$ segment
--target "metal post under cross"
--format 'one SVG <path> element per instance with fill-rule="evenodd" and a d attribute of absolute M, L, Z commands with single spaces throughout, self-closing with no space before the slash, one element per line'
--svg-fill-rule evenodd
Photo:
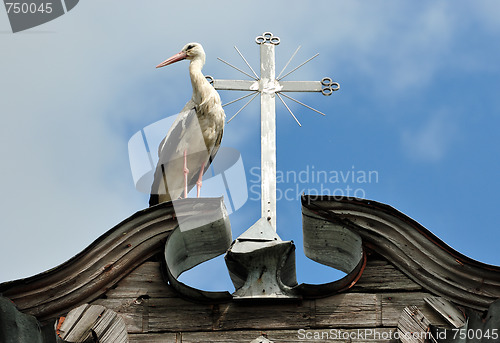
<path fill-rule="evenodd" d="M 275 46 L 280 43 L 280 39 L 269 32 L 265 32 L 263 35 L 256 37 L 256 42 L 260 47 L 260 78 L 255 72 L 239 50 L 235 47 L 238 53 L 252 72 L 253 76 L 219 58 L 219 60 L 225 63 L 253 79 L 254 80 L 217 80 L 207 75 L 207 78 L 217 90 L 251 91 L 251 93 L 225 104 L 225 106 L 250 96 L 252 97 L 228 122 L 230 121 L 260 93 L 261 97 L 261 214 L 276 231 L 276 110 L 275 101 L 277 96 L 281 101 L 299 125 L 301 125 L 297 118 L 286 104 L 283 96 L 323 115 L 323 113 L 283 93 L 286 92 L 320 92 L 324 95 L 328 96 L 341 87 L 330 78 L 324 78 L 320 81 L 283 81 L 281 80 L 319 55 L 315 55 L 286 74 L 282 75 L 286 68 L 300 48 L 299 46 L 278 76 L 276 78 L 275 61 Z"/>

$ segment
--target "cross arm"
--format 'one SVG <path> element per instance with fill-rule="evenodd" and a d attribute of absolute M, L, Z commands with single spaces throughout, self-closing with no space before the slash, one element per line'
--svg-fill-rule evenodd
<path fill-rule="evenodd" d="M 213 85 L 215 89 L 220 90 L 228 90 L 249 91 L 257 91 L 259 88 L 258 81 L 240 80 L 220 80 L 214 79 L 213 81 Z"/>
<path fill-rule="evenodd" d="M 326 77 L 319 81 L 279 81 L 281 88 L 280 92 L 320 92 L 324 95 L 331 95 L 335 91 L 339 90 L 340 86 L 338 82 L 333 82 L 331 78 Z"/>
<path fill-rule="evenodd" d="M 322 86 L 321 81 L 280 81 L 279 83 L 281 86 L 281 92 L 321 92 L 322 90 Z"/>
<path fill-rule="evenodd" d="M 279 85 L 275 88 L 277 92 L 320 92 L 324 95 L 331 95 L 332 93 L 340 88 L 339 83 L 331 81 L 331 78 L 324 78 L 320 81 L 275 81 Z M 210 77 L 206 77 L 216 90 L 227 90 L 250 91 L 260 91 L 262 87 L 260 81 L 244 80 L 226 80 L 214 79 Z"/>

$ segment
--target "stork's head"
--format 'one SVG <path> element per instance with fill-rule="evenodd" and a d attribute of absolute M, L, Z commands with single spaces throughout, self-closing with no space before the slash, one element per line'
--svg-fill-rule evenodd
<path fill-rule="evenodd" d="M 205 53 L 203 48 L 201 44 L 195 42 L 189 43 L 184 46 L 180 52 L 169 58 L 155 67 L 158 68 L 186 59 L 193 61 L 196 60 L 200 61 L 203 65 L 205 62 Z"/>

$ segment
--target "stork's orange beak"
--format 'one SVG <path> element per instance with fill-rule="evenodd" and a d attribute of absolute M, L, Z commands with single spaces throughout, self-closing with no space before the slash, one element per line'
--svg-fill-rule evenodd
<path fill-rule="evenodd" d="M 182 51 L 164 61 L 156 66 L 156 68 L 160 68 L 176 62 L 186 59 L 187 55 L 186 52 Z"/>

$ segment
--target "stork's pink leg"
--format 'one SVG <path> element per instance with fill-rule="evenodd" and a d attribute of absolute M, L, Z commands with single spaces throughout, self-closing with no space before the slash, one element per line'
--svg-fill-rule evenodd
<path fill-rule="evenodd" d="M 187 186 L 188 180 L 187 181 L 188 177 L 189 170 L 187 167 L 187 150 L 188 149 L 184 150 L 184 171 L 183 169 L 184 175 L 184 197 L 187 198 L 188 192 L 188 184 Z"/>
<path fill-rule="evenodd" d="M 200 196 L 200 194 L 202 183 L 202 178 L 204 170 L 205 165 L 205 161 L 202 165 L 199 175 L 199 177 L 196 183 L 197 187 L 197 198 L 201 197 Z"/>

